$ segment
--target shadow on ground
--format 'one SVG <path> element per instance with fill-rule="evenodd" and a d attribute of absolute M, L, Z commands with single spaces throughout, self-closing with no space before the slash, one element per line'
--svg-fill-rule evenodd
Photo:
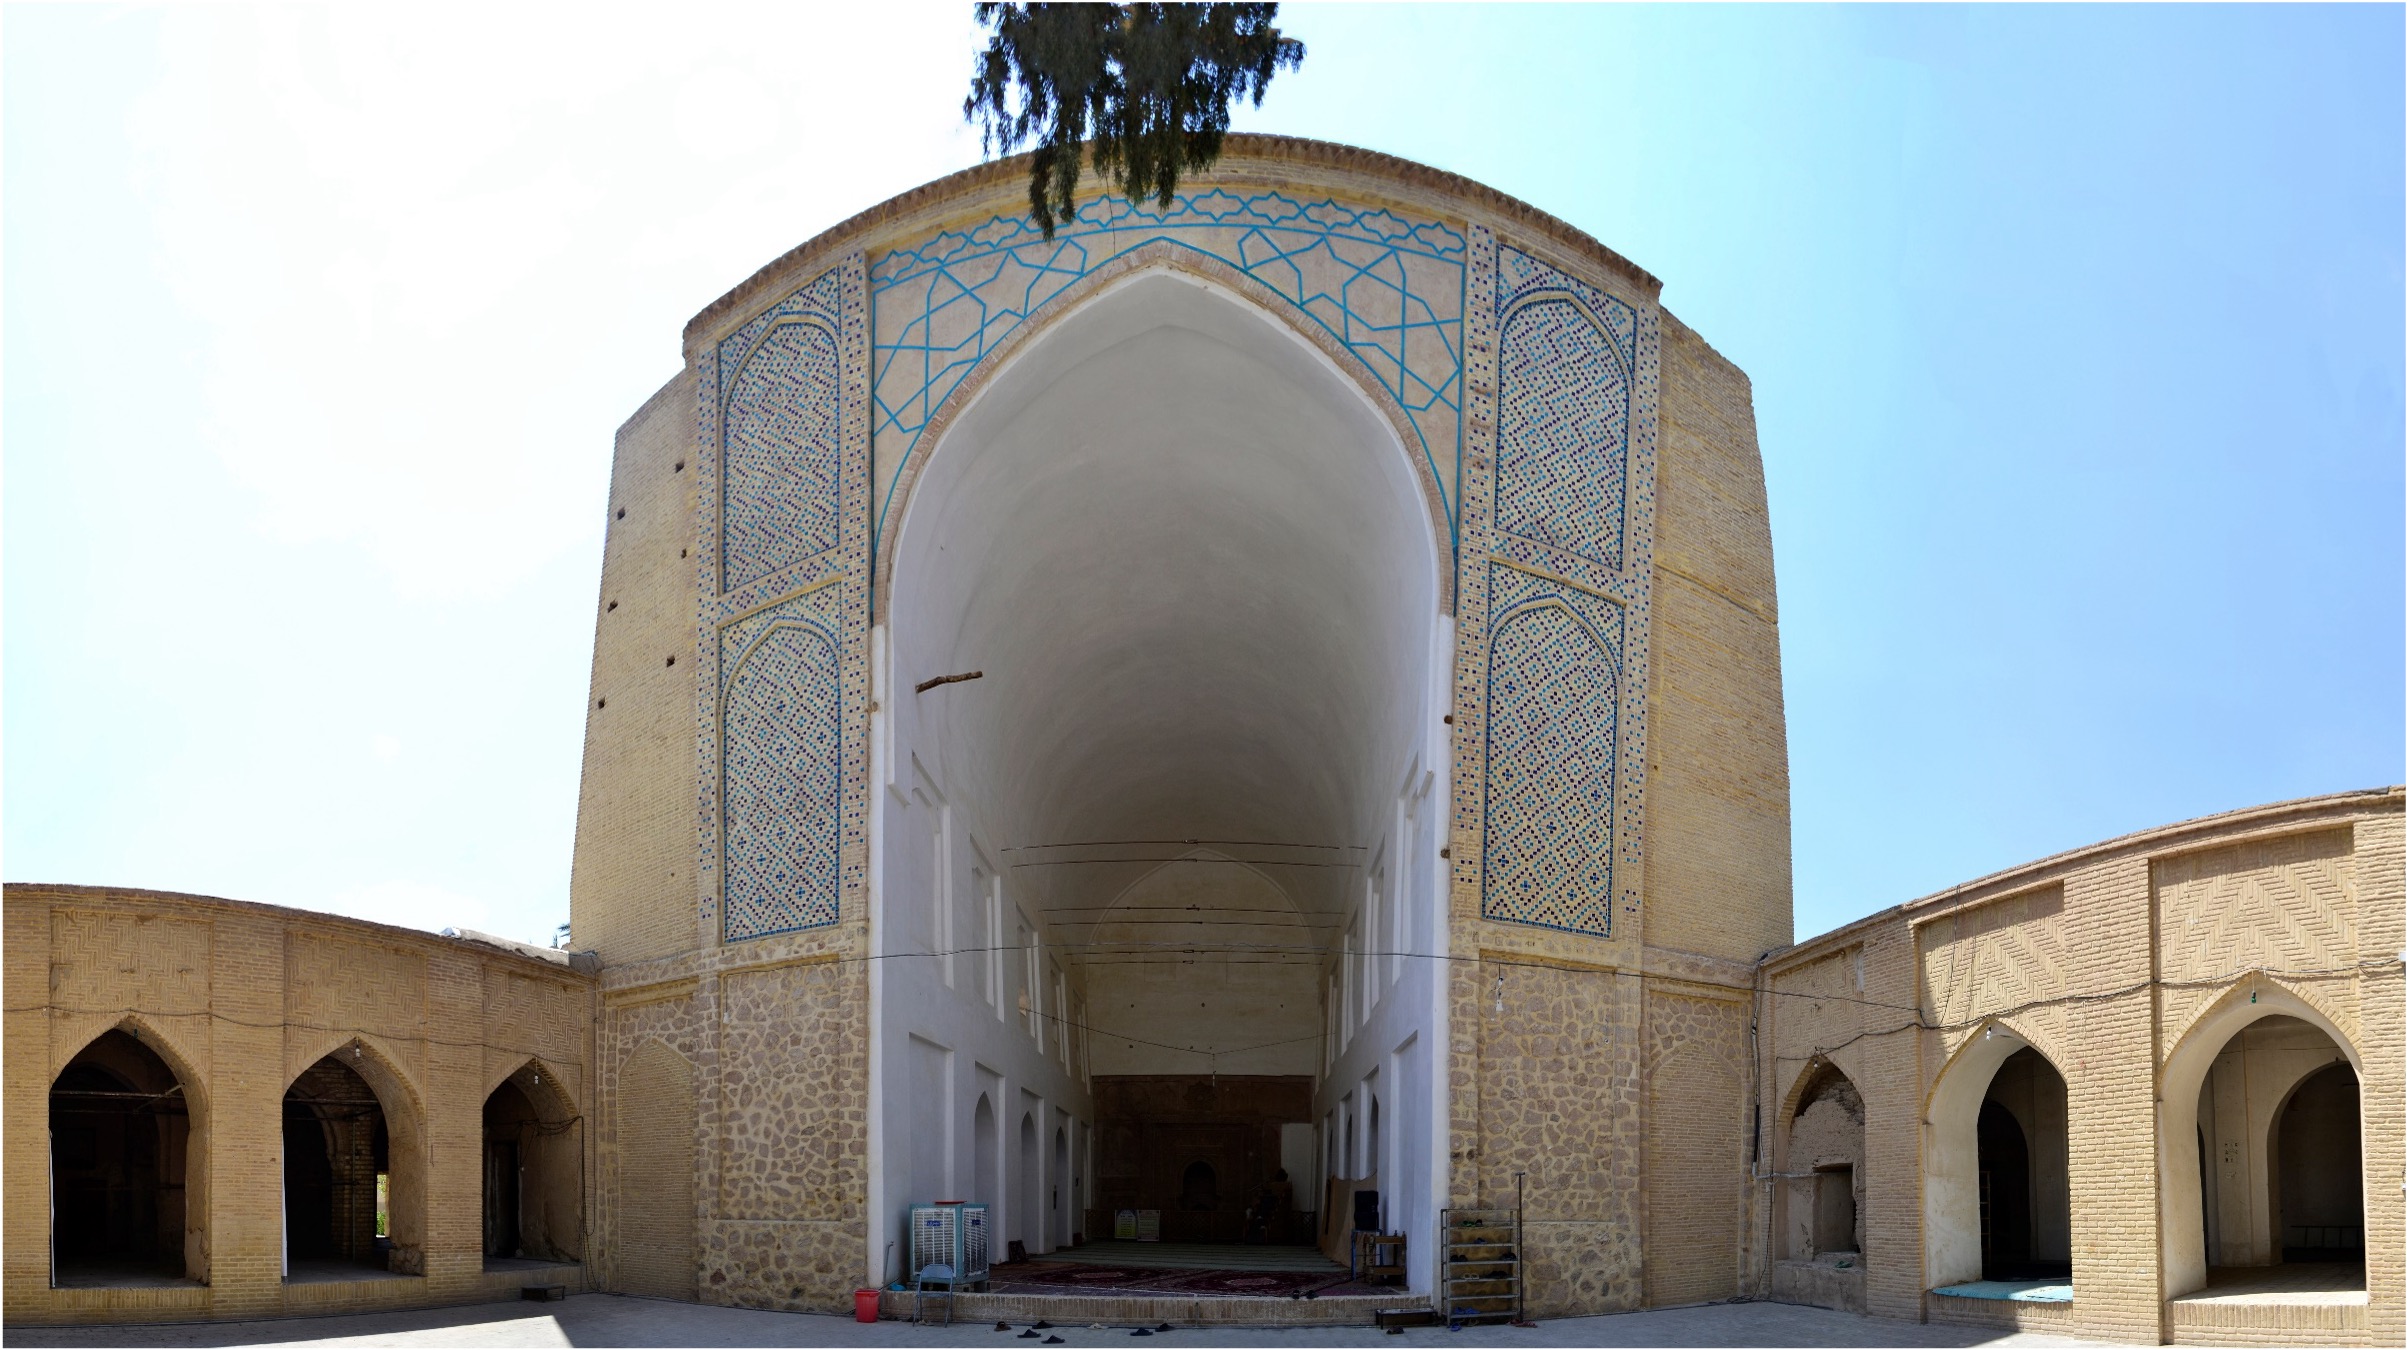
<path fill-rule="evenodd" d="M 429 1310 L 244 1322 L 65 1328 L 7 1327 L 8 1344 L 29 1347 L 402 1345 L 407 1346 L 865 1346 L 956 1346 L 1014 1350 L 1042 1342 L 995 1331 L 991 1323 L 923 1326 L 892 1322 L 863 1325 L 846 1318 L 728 1308 L 591 1293 L 559 1303 L 504 1303 Z M 1147 1350 L 1174 1350 L 1181 1346 L 1400 1347 L 1418 1342 L 1458 1347 L 1662 1346 L 1869 1347 L 2070 1346 L 2100 1344 L 2067 1338 L 1905 1322 L 1771 1303 L 1738 1303 L 1546 1322 L 1532 1328 L 1413 1329 L 1395 1337 L 1369 1327 L 1180 1329 L 1151 1339 L 1166 1343 Z M 1065 1346 L 1127 1345 L 1131 1328 L 1053 1327 Z"/>

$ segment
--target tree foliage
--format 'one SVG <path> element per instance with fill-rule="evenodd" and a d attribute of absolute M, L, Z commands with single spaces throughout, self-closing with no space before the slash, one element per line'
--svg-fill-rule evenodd
<path fill-rule="evenodd" d="M 1206 169 L 1220 154 L 1234 100 L 1249 97 L 1258 108 L 1276 70 L 1299 67 L 1304 46 L 1273 26 L 1278 5 L 1227 3 L 1166 4 L 978 3 L 975 15 L 993 34 L 978 61 L 963 116 L 980 124 L 986 154 L 1009 154 L 1034 141 L 1029 192 L 1031 215 L 1050 239 L 1058 222 L 1074 220 L 1086 141 L 1096 170 L 1135 203 L 1150 195 L 1165 207 L 1172 202 L 1180 177 Z"/>

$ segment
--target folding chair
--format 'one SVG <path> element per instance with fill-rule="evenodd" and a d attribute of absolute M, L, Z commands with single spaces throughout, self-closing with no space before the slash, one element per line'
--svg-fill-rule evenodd
<path fill-rule="evenodd" d="M 951 1264 L 937 1263 L 924 1266 L 918 1271 L 914 1285 L 914 1322 L 925 1323 L 923 1308 L 925 1299 L 931 1286 L 940 1286 L 946 1314 L 945 1325 L 950 1326 L 952 1319 L 956 1280 L 955 1268 Z"/>

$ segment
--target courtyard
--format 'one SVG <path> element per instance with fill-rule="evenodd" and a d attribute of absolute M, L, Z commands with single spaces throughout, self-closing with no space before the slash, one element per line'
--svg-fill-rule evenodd
<path fill-rule="evenodd" d="M 1009 1335 L 986 1323 L 923 1326 L 890 1320 L 867 1326 L 842 1317 L 740 1309 L 590 1293 L 555 1304 L 510 1303 L 400 1312 L 226 1323 L 9 1330 L 12 1345 L 62 1347 L 279 1345 L 528 1346 L 1017 1346 L 1026 1327 L 1015 1322 Z M 1677 1346 L 1876 1346 L 1880 1347 L 2083 1346 L 2102 1342 L 2039 1334 L 1908 1322 L 1783 1304 L 1746 1302 L 1542 1322 L 1533 1327 L 1417 1328 L 1395 1336 L 1370 1327 L 1254 1327 L 1166 1332 L 1173 1345 L 1326 1347 L 1389 1346 L 1436 1343 L 1462 1347 Z M 1126 1343 L 1136 1329 L 1056 1326 L 1046 1332 L 1068 1346 Z"/>

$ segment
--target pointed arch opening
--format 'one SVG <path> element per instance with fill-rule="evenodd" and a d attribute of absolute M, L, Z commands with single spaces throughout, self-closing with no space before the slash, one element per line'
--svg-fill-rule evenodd
<path fill-rule="evenodd" d="M 57 1287 L 122 1287 L 197 1282 L 206 1278 L 206 1203 L 200 1180 L 206 1157 L 205 1120 L 187 1074 L 180 1072 L 138 1024 L 127 1023 L 103 1033 L 76 1053 L 53 1079 L 49 1094 L 51 1243 L 52 1284 Z"/>
<path fill-rule="evenodd" d="M 393 1066 L 364 1042 L 356 1039 L 317 1059 L 292 1080 L 282 1100 L 284 1228 L 284 1278 L 290 1283 L 313 1283 L 390 1276 L 422 1276 L 425 1271 L 425 1164 L 423 1127 L 414 1099 Z"/>
<path fill-rule="evenodd" d="M 1835 1065 L 1823 1060 L 1808 1069 L 1786 1122 L 1780 1225 L 1783 1260 L 1860 1267 L 1863 1253 L 1864 1103 L 1855 1083 Z"/>
<path fill-rule="evenodd" d="M 1017 1175 L 1011 1224 L 1012 1260 L 1020 1260 L 1041 1251 L 1040 1192 L 1042 1183 L 1037 1127 L 1031 1110 L 1023 1113 L 1018 1132 Z"/>
<path fill-rule="evenodd" d="M 568 1096 L 557 1072 L 531 1059 L 492 1088 L 483 1104 L 482 1251 L 487 1270 L 579 1262 L 584 1249 L 585 1142 L 583 1117 Z"/>
<path fill-rule="evenodd" d="M 1434 1025 L 1442 938 L 1439 777 L 1448 700 L 1450 527 L 1394 408 L 1264 295 L 1149 253 L 1031 320 L 948 400 L 902 472 L 879 565 L 874 738 L 885 953 L 904 958 L 986 945 L 1004 948 L 1002 1013 L 942 960 L 897 960 L 883 968 L 879 1054 L 898 1069 L 910 1036 L 972 1048 L 1008 1080 L 1092 1126 L 1095 1156 L 1052 1165 L 1081 1212 L 1005 1225 L 1029 1244 L 1114 1230 L 1120 1210 L 1154 1214 L 1164 1241 L 1237 1243 L 1282 1163 L 1281 1142 Z M 1398 1160 L 1442 1153 L 1432 1085 L 1382 1101 L 1379 1150 Z M 1213 1169 L 1209 1209 L 1184 1184 L 1192 1163 Z M 1299 1244 L 1311 1221 L 1282 1209 L 1269 1226 Z M 1049 1216 L 1050 1195 L 1028 1206 L 1016 1175 L 1003 1185 L 1013 1208 Z M 1044 1171 L 1052 1116 L 1041 1115 L 1036 1170 Z M 1091 1196 L 1074 1184 L 1081 1161 L 1094 1172 Z M 908 1142 L 890 1135 L 885 1157 L 909 1157 Z"/>
<path fill-rule="evenodd" d="M 2270 981 L 2249 981 L 2230 990 L 2192 1024 L 2166 1062 L 2162 1077 L 2159 1142 L 2167 1296 L 2330 1297 L 2366 1290 L 2362 1116 L 2357 1096 L 2359 1054 L 2328 1015 L 2295 992 Z"/>
<path fill-rule="evenodd" d="M 2024 1301 L 2070 1301 L 2076 1281 L 2071 1240 L 2069 1090 L 2056 1065 L 2007 1024 L 1997 1022 L 1978 1031 L 1943 1072 L 1929 1104 L 1924 1153 L 1926 1281 L 1936 1291 L 1978 1282 L 2019 1286 L 2015 1296 Z"/>

